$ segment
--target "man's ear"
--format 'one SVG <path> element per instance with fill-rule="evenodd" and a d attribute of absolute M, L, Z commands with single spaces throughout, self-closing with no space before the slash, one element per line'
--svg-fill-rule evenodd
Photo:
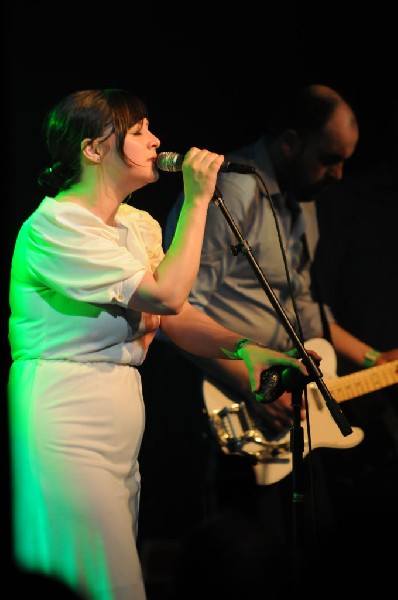
<path fill-rule="evenodd" d="M 81 143 L 81 150 L 84 156 L 89 160 L 96 163 L 101 161 L 101 156 L 99 152 L 97 140 L 93 140 L 89 138 L 85 138 Z"/>
<path fill-rule="evenodd" d="M 300 139 L 299 135 L 296 130 L 292 129 L 287 129 L 282 132 L 280 137 L 281 141 L 281 146 L 286 157 L 290 158 L 298 153 L 301 145 Z"/>

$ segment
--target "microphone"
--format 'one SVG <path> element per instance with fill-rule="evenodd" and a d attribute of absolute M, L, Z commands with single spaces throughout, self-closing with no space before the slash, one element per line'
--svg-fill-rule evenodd
<path fill-rule="evenodd" d="M 260 387 L 255 391 L 256 399 L 261 403 L 266 404 L 274 402 L 283 392 L 287 391 L 292 392 L 301 388 L 311 381 L 310 377 L 306 376 L 297 369 L 293 367 L 274 366 L 262 372 L 260 376 Z"/>
<path fill-rule="evenodd" d="M 260 387 L 255 391 L 256 399 L 260 402 L 266 404 L 274 402 L 285 390 L 282 379 L 282 373 L 285 367 L 278 366 L 274 366 L 262 372 L 260 376 Z"/>
<path fill-rule="evenodd" d="M 161 152 L 157 157 L 156 164 L 159 170 L 170 172 L 177 172 L 182 170 L 182 164 L 184 159 L 184 155 L 174 152 Z M 250 174 L 255 173 L 254 167 L 247 165 L 240 164 L 227 161 L 224 161 L 221 166 L 220 172 L 233 172 L 243 174 Z"/>

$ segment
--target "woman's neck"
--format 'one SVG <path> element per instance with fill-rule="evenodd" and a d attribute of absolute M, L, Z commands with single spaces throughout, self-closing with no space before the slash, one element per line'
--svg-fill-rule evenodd
<path fill-rule="evenodd" d="M 56 197 L 56 201 L 73 202 L 82 206 L 103 220 L 108 225 L 115 226 L 115 216 L 121 203 L 115 196 L 106 189 L 96 190 L 90 189 L 80 183 L 76 183 L 66 190 L 59 193 Z"/>

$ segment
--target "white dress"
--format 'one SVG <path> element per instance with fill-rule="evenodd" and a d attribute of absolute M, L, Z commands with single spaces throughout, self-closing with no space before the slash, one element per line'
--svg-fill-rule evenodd
<path fill-rule="evenodd" d="M 116 227 L 110 227 L 80 205 L 45 198 L 39 207 L 23 225 L 18 236 L 13 257 L 10 292 L 11 312 L 9 334 L 13 361 L 9 381 L 9 403 L 11 451 L 13 542 L 16 562 L 19 566 L 57 577 L 90 600 L 145 600 L 145 591 L 136 545 L 140 484 L 138 455 L 144 430 L 145 415 L 140 375 L 136 367 L 142 363 L 159 324 L 159 317 L 128 310 L 126 304 L 145 272 L 154 270 L 163 257 L 160 225 L 147 213 L 122 204 L 118 212 Z"/>

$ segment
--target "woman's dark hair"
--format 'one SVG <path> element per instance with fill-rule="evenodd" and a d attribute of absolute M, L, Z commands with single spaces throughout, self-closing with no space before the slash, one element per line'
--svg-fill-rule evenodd
<path fill-rule="evenodd" d="M 80 161 L 82 140 L 87 138 L 91 140 L 115 133 L 116 139 L 116 148 L 120 157 L 127 163 L 128 159 L 124 153 L 123 149 L 125 137 L 128 129 L 148 116 L 147 108 L 144 102 L 127 90 L 112 88 L 76 91 L 63 99 L 48 112 L 43 124 L 43 130 L 48 150 L 52 160 L 52 165 L 43 171 L 38 180 L 40 185 L 48 185 L 61 191 L 67 189 L 80 179 L 81 171 Z"/>

